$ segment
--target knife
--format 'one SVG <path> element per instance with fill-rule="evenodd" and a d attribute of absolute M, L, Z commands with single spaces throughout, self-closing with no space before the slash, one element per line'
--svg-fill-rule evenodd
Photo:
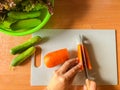
<path fill-rule="evenodd" d="M 90 84 L 89 86 L 90 78 L 87 65 L 87 60 L 85 59 L 87 59 L 85 54 L 84 43 L 84 36 L 83 35 L 79 35 L 79 43 L 81 46 L 82 58 L 83 62 L 82 60 L 83 64 L 83 66 L 85 75 L 87 82 L 85 82 L 87 89 L 88 90 L 90 90 Z"/>

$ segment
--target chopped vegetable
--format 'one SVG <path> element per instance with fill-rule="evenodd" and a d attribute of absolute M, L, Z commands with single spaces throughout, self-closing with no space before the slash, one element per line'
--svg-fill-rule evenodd
<path fill-rule="evenodd" d="M 53 7 L 51 1 L 52 0 L 1 0 L 3 1 L 0 0 L 0 21 L 6 19 L 3 17 L 6 17 L 8 12 L 11 11 L 15 11 L 20 12 L 18 11 L 24 12 L 39 11 L 44 8 L 48 9 L 51 14 L 53 14 Z"/>
<path fill-rule="evenodd" d="M 82 70 L 84 70 L 83 63 L 83 58 L 82 45 L 80 43 L 77 48 L 78 48 L 78 59 L 80 63 L 82 63 L 81 71 Z M 85 56 L 87 61 L 86 60 L 87 64 L 88 69 L 90 69 L 91 71 L 92 68 L 89 56 L 87 49 L 83 46 L 83 48 L 85 52 Z"/>
<path fill-rule="evenodd" d="M 41 37 L 40 36 L 36 36 L 23 43 L 15 47 L 10 50 L 11 54 L 16 55 L 14 54 L 20 53 L 24 51 L 30 47 L 34 45 L 39 43 L 41 41 Z"/>
<path fill-rule="evenodd" d="M 83 58 L 82 51 L 80 43 L 77 48 L 78 50 L 78 57 L 79 63 L 83 63 Z M 82 64 L 81 70 L 83 70 L 83 66 Z"/>
<path fill-rule="evenodd" d="M 10 20 L 11 18 L 16 20 L 18 21 L 20 19 L 24 19 L 24 20 L 29 18 L 36 19 L 34 18 L 39 18 L 40 22 L 44 14 L 40 12 L 43 12 L 44 9 L 46 11 L 47 9 L 52 16 L 53 12 L 53 3 L 52 5 L 53 0 L 2 0 L 2 1 L 0 0 L 0 28 L 7 30 L 8 29 L 12 29 L 10 26 L 9 28 L 7 24 L 7 27 L 5 23 L 3 26 L 4 21 L 8 21 L 6 19 L 9 17 Z M 24 31 L 25 29 L 26 31 L 26 27 L 24 30 L 24 27 L 21 29 L 19 29 Z M 13 23 L 11 22 L 9 26 L 14 23 L 13 21 Z M 34 27 L 31 27 L 33 28 L 37 26 L 35 24 Z M 30 29 L 32 28 L 28 28 L 27 29 L 27 30 Z"/>
<path fill-rule="evenodd" d="M 86 47 L 84 47 L 85 51 L 85 54 L 87 62 L 88 69 L 92 70 L 90 69 L 92 69 L 92 65 L 91 64 L 89 55 Z"/>
<path fill-rule="evenodd" d="M 29 57 L 34 54 L 34 53 L 36 49 L 35 47 L 31 47 L 27 49 L 27 50 L 20 54 L 11 61 L 10 68 L 16 66 L 20 64 L 24 61 Z"/>
<path fill-rule="evenodd" d="M 34 19 L 30 19 L 20 20 L 15 22 L 10 25 L 10 28 L 14 31 L 18 30 L 22 30 L 25 29 L 23 30 L 27 29 L 26 30 L 34 27 L 39 25 L 41 22 L 41 20 L 36 18 L 32 18 Z"/>
<path fill-rule="evenodd" d="M 49 68 L 56 66 L 63 63 L 67 60 L 69 59 L 69 54 L 67 49 L 65 48 L 63 49 L 58 50 L 51 52 L 47 53 L 44 57 L 44 61 L 45 65 Z"/>
<path fill-rule="evenodd" d="M 22 12 L 12 11 L 8 13 L 8 17 L 14 19 L 25 19 L 32 18 L 39 17 L 41 13 L 40 11 L 36 11 L 26 12 Z"/>

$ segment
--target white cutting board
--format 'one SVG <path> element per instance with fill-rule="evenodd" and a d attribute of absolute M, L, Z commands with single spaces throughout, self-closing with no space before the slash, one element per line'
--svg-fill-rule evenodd
<path fill-rule="evenodd" d="M 76 29 L 54 29 L 45 30 L 47 29 L 43 29 L 33 34 L 33 36 L 39 35 L 43 38 L 43 42 L 41 42 L 40 46 L 42 49 L 41 62 L 41 66 L 39 67 L 35 67 L 34 64 L 34 58 L 32 59 L 31 68 L 31 84 L 32 86 L 36 86 L 43 85 L 41 86 L 48 85 L 48 84 L 53 74 L 53 71 L 60 67 L 59 66 L 52 68 L 48 68 L 44 65 L 43 58 L 46 53 L 63 48 L 67 48 L 69 51 L 71 58 L 77 56 L 77 47 L 76 36 L 77 38 L 79 34 L 83 34 L 88 42 L 86 44 L 87 49 L 90 56 L 91 61 L 93 69 L 93 70 L 89 72 L 90 75 L 96 79 L 94 80 L 98 83 L 96 84 L 105 85 L 117 85 L 118 81 L 117 80 L 117 71 L 116 52 L 116 41 L 115 30 L 102 30 Z M 73 84 L 78 85 L 80 85 L 84 84 L 85 77 L 84 76 L 84 72 L 80 73 L 78 73 L 75 78 Z"/>

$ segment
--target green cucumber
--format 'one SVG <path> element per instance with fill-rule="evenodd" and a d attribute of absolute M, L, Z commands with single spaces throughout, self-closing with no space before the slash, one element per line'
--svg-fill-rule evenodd
<path fill-rule="evenodd" d="M 19 20 L 14 23 L 11 24 L 10 27 L 12 30 L 17 30 L 24 29 L 28 29 L 38 26 L 41 22 L 41 20 L 36 18 L 31 19 Z"/>
<path fill-rule="evenodd" d="M 9 30 L 10 29 L 10 25 L 15 22 L 17 21 L 13 19 L 7 17 L 4 21 L 0 22 L 0 28 L 2 28 L 6 30 L 6 29 Z"/>
<path fill-rule="evenodd" d="M 35 45 L 39 43 L 41 41 L 41 37 L 40 36 L 36 36 L 23 43 L 15 47 L 10 50 L 10 53 L 14 55 L 18 53 L 20 53 L 24 51 L 30 47 Z"/>
<path fill-rule="evenodd" d="M 15 19 L 25 19 L 32 18 L 39 17 L 41 13 L 40 11 L 26 12 L 20 12 L 12 11 L 8 13 L 8 17 Z"/>
<path fill-rule="evenodd" d="M 24 61 L 29 57 L 35 53 L 36 48 L 32 46 L 32 47 L 29 48 L 25 51 L 14 58 L 11 62 L 10 67 L 16 66 L 20 64 Z"/>

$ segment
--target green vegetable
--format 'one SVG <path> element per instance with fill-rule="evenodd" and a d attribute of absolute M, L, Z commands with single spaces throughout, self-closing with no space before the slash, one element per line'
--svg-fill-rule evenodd
<path fill-rule="evenodd" d="M 4 28 L 3 22 L 0 22 L 0 29 L 3 28 Z"/>
<path fill-rule="evenodd" d="M 17 10 L 22 11 L 28 12 L 32 11 L 36 11 L 37 9 L 37 11 L 43 8 L 46 8 L 47 5 L 42 1 L 44 0 L 21 0 L 21 2 L 18 2 L 20 3 L 16 6 Z M 20 5 L 20 9 L 19 7 Z M 18 0 L 16 0 L 16 1 L 17 1 Z M 18 10 L 18 8 L 19 8 L 19 9 Z"/>
<path fill-rule="evenodd" d="M 23 5 L 24 7 L 23 11 L 29 12 L 32 11 L 38 11 L 47 7 L 43 4 L 41 3 L 37 3 L 35 4 L 34 4 L 30 5 L 32 4 L 26 5 L 27 4 Z"/>
<path fill-rule="evenodd" d="M 10 67 L 16 66 L 20 64 L 24 61 L 29 57 L 34 54 L 34 53 L 36 49 L 35 47 L 31 47 L 29 48 L 25 51 L 17 56 L 13 59 L 10 65 Z"/>
<path fill-rule="evenodd" d="M 0 23 L 0 28 L 2 28 L 9 29 L 11 24 L 17 21 L 15 20 L 10 18 L 6 18 L 5 20 Z"/>
<path fill-rule="evenodd" d="M 40 11 L 25 12 L 22 12 L 12 11 L 8 13 L 8 17 L 15 19 L 25 19 L 39 17 L 41 13 Z"/>
<path fill-rule="evenodd" d="M 4 20 L 3 24 L 4 28 L 10 28 L 11 22 L 10 22 L 6 20 Z"/>
<path fill-rule="evenodd" d="M 29 29 L 37 26 L 41 23 L 40 19 L 35 19 L 37 18 L 33 19 L 29 19 L 16 21 L 16 22 L 11 24 L 10 27 L 12 30 L 16 30 L 25 29 Z"/>
<path fill-rule="evenodd" d="M 30 47 L 35 45 L 39 43 L 41 41 L 41 37 L 40 36 L 36 36 L 32 38 L 22 44 L 15 47 L 10 50 L 10 53 L 14 55 L 18 53 L 20 53 L 24 51 Z"/>

